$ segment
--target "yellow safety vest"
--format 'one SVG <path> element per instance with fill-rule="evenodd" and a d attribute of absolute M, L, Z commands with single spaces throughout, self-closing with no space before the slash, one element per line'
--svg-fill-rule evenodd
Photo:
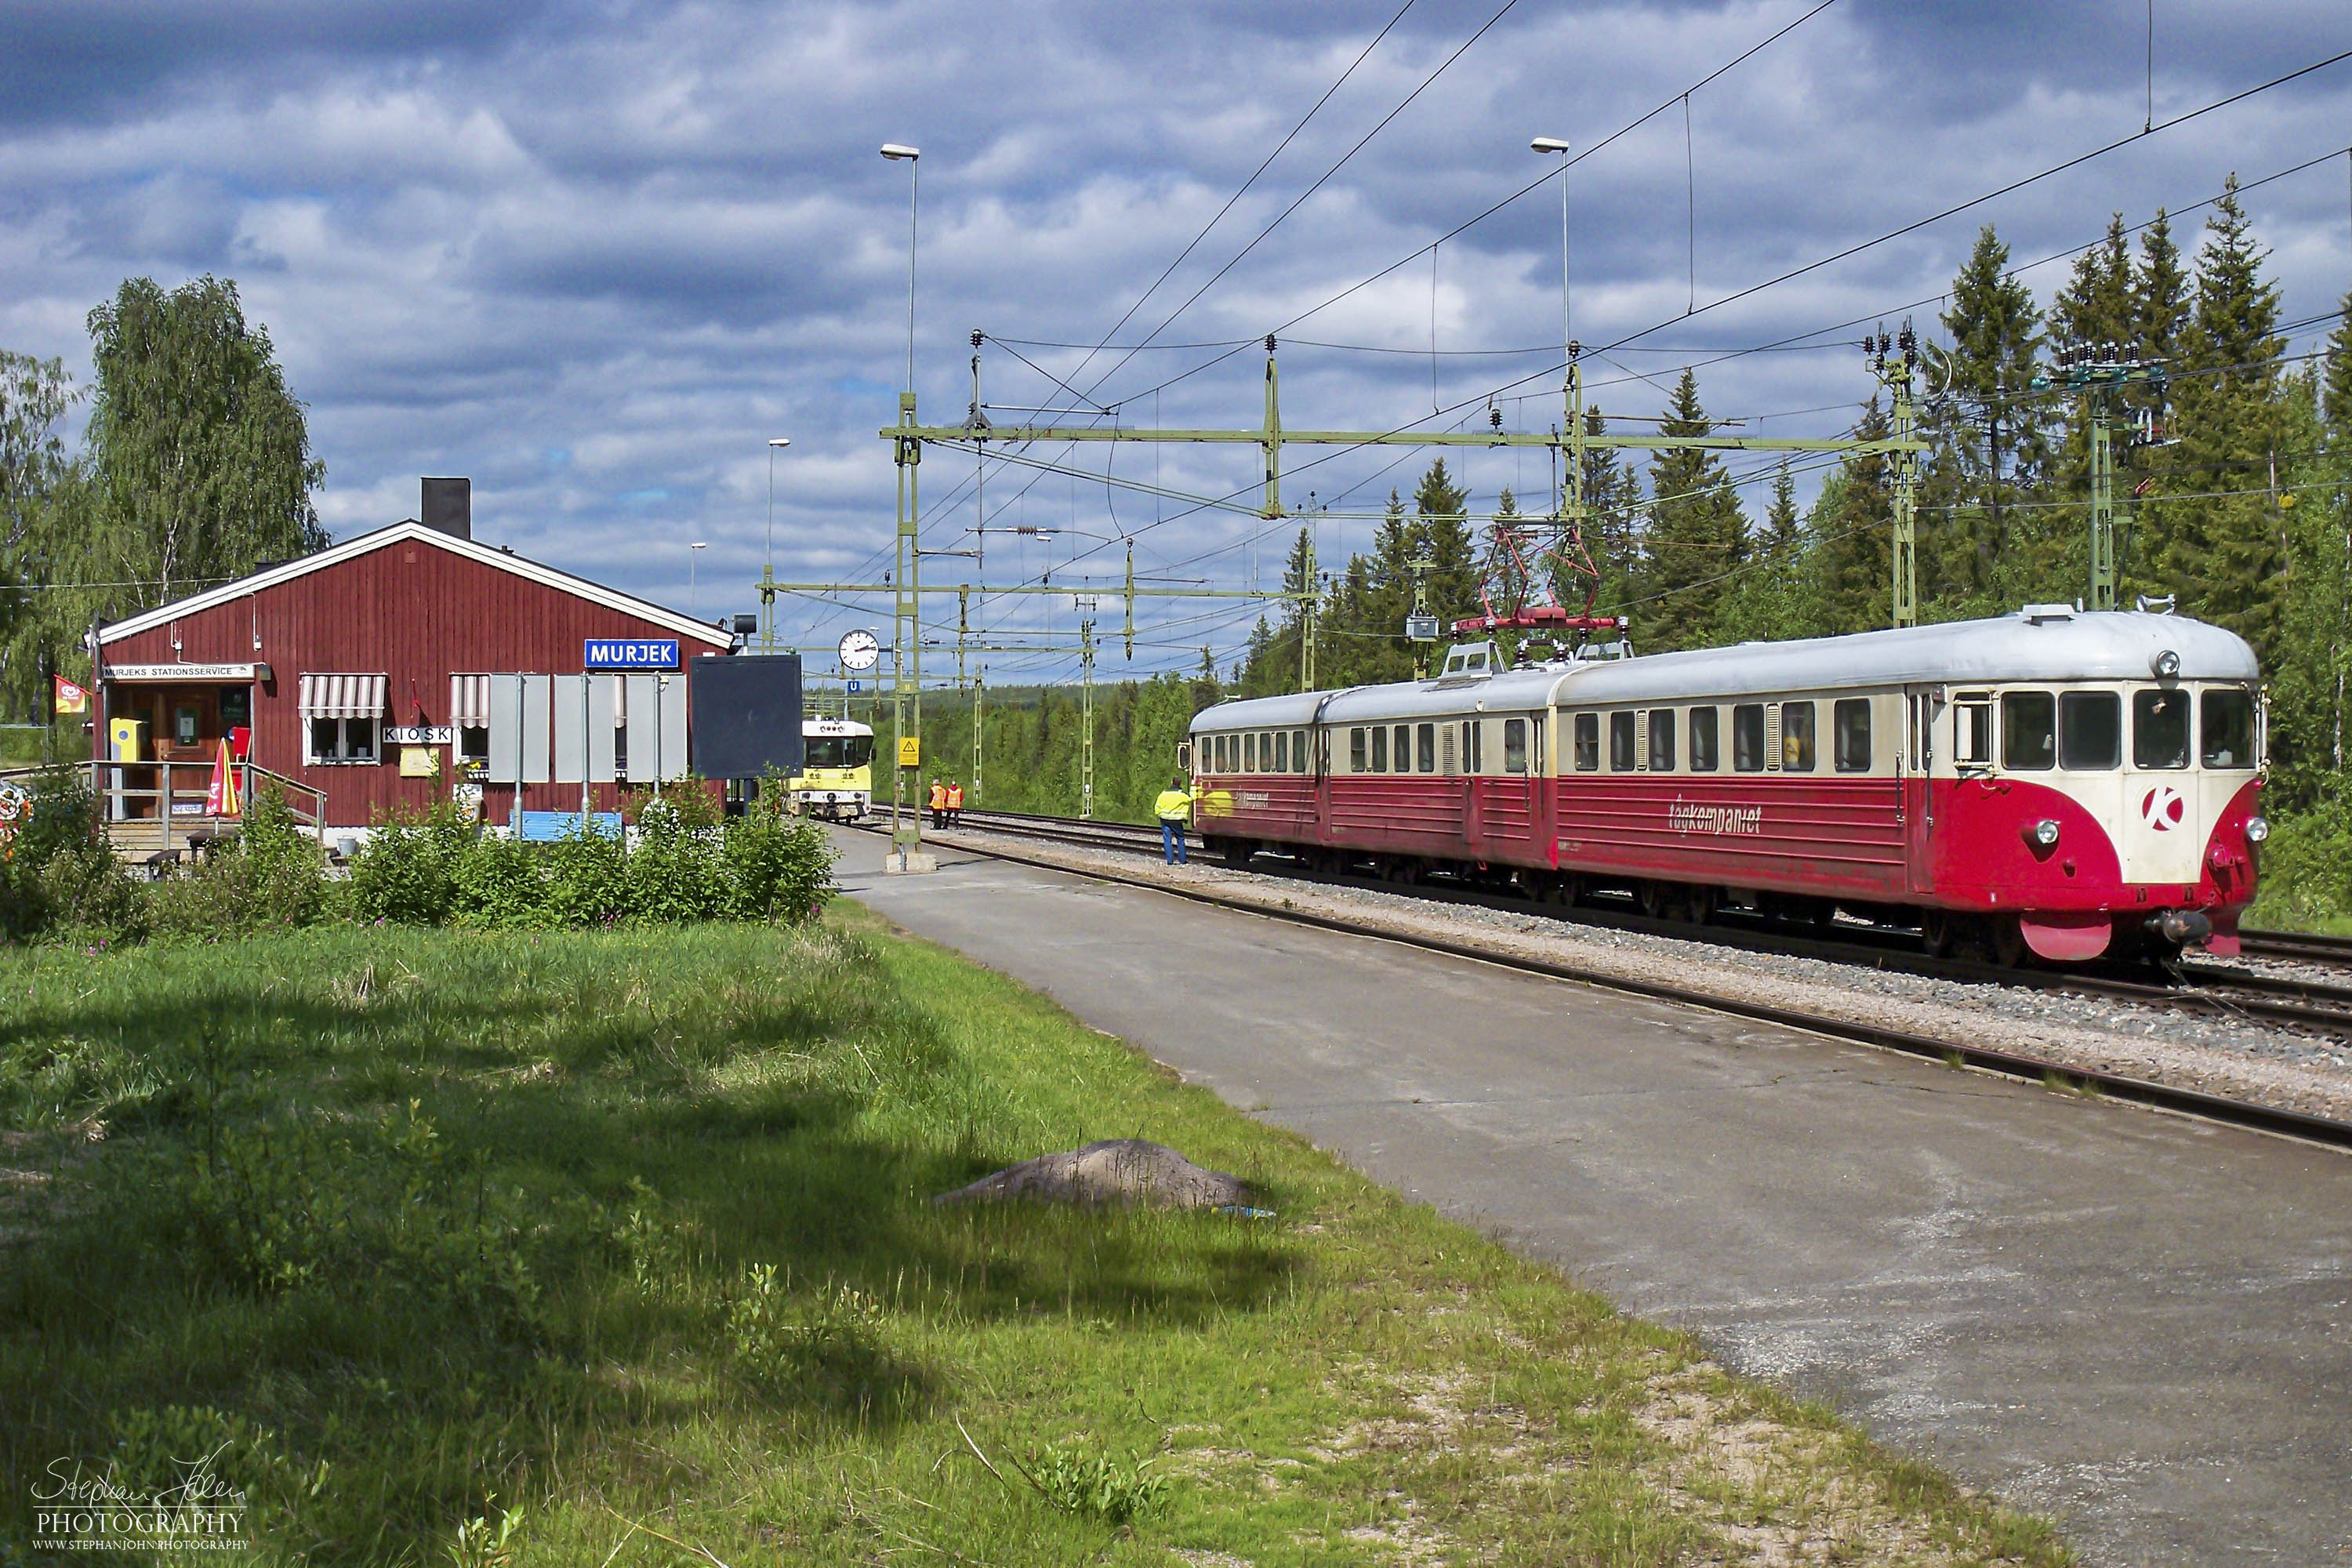
<path fill-rule="evenodd" d="M 947 808 L 947 793 L 944 785 L 936 784 L 931 786 L 929 799 L 930 810 L 940 811 Z"/>
<path fill-rule="evenodd" d="M 1169 789 L 1160 794 L 1155 804 L 1155 816 L 1163 820 L 1181 820 L 1187 814 L 1192 799 L 1188 793 L 1179 789 Z"/>

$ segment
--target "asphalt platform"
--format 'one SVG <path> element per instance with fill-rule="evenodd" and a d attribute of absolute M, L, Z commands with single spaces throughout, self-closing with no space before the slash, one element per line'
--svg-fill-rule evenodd
<path fill-rule="evenodd" d="M 1696 1330 L 1727 1363 L 1838 1406 L 1888 1443 L 2061 1521 L 2091 1562 L 2117 1564 L 2352 1563 L 2352 1156 L 2049 1091 L 1798 1033 L 947 850 L 935 875 L 883 877 L 877 837 L 838 829 L 844 889 L 898 925 L 1017 978 L 1261 1118 L 1298 1131 L 1384 1184 L 1495 1235 L 1645 1317 Z"/>

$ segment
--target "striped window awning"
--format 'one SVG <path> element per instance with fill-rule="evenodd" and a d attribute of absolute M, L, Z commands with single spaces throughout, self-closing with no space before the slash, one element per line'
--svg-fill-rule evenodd
<path fill-rule="evenodd" d="M 489 725 L 491 676 L 486 674 L 453 674 L 450 679 L 450 703 L 447 722 L 451 727 L 487 729 Z"/>
<path fill-rule="evenodd" d="M 299 708 L 302 718 L 381 718 L 384 711 L 387 677 L 382 673 L 365 674 L 307 673 L 300 676 Z"/>

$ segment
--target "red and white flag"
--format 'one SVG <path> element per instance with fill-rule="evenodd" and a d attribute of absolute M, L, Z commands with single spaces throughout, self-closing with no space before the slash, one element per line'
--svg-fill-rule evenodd
<path fill-rule="evenodd" d="M 59 675 L 54 679 L 54 711 L 59 714 L 80 714 L 88 711 L 89 695 L 87 689 Z"/>

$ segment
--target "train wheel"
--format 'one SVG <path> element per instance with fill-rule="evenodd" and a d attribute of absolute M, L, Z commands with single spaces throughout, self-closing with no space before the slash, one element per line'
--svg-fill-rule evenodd
<path fill-rule="evenodd" d="M 1713 920 L 1717 902 L 1717 890 L 1710 887 L 1695 887 L 1687 889 L 1681 902 L 1681 917 L 1695 925 L 1706 925 Z"/>
<path fill-rule="evenodd" d="M 1645 880 L 1639 884 L 1636 894 L 1643 915 L 1654 920 L 1668 918 L 1677 901 L 1672 885 L 1656 881 Z"/>
<path fill-rule="evenodd" d="M 1248 870 L 1255 852 L 1255 847 L 1251 841 L 1234 839 L 1224 841 L 1222 847 L 1223 864 L 1230 870 Z"/>
<path fill-rule="evenodd" d="M 1561 909 L 1576 908 L 1583 894 L 1580 879 L 1575 873 L 1562 873 L 1548 888 L 1549 900 Z"/>
<path fill-rule="evenodd" d="M 1948 956 L 1958 943 L 1959 921 L 1948 911 L 1931 909 L 1923 915 L 1921 929 L 1922 946 L 1929 955 L 1939 959 Z"/>
<path fill-rule="evenodd" d="M 1986 923 L 1985 938 L 1987 950 L 1992 962 L 2004 967 L 2020 967 L 2028 961 L 2031 954 L 2016 915 L 1992 916 Z"/>

